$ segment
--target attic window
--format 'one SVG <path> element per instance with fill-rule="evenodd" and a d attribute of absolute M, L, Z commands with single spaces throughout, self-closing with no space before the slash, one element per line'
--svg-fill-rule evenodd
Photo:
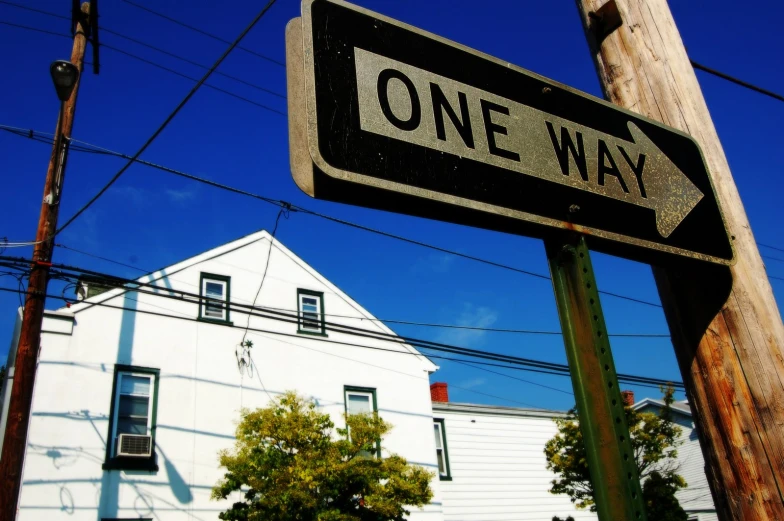
<path fill-rule="evenodd" d="M 298 289 L 297 295 L 298 313 L 298 333 L 321 335 L 326 336 L 324 316 L 324 302 L 323 293 L 301 289 Z"/>
<path fill-rule="evenodd" d="M 225 322 L 229 322 L 229 311 L 228 304 L 230 301 L 230 277 L 203 273 L 201 275 L 200 293 L 201 299 L 199 315 L 199 319 L 210 321 Z"/>

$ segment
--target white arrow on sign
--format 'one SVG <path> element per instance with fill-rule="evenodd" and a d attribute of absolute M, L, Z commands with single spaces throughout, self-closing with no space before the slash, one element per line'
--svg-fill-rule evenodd
<path fill-rule="evenodd" d="M 657 229 L 664 238 L 668 237 L 703 197 L 702 193 L 652 141 L 632 122 L 627 123 L 634 142 L 626 141 L 442 76 L 354 47 L 361 130 L 397 139 L 644 207 L 655 211 Z"/>

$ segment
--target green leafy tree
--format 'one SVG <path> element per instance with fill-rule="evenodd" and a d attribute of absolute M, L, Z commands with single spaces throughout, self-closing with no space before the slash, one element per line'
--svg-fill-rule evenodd
<path fill-rule="evenodd" d="M 659 414 L 640 412 L 625 406 L 625 413 L 634 455 L 643 485 L 643 494 L 649 521 L 686 521 L 687 517 L 674 495 L 678 490 L 687 486 L 686 482 L 677 472 L 677 452 L 678 440 L 681 430 L 672 420 L 673 388 L 669 387 L 662 390 L 664 394 L 663 400 L 665 405 Z M 566 418 L 555 420 L 559 432 L 546 443 L 544 452 L 547 460 L 547 468 L 557 474 L 550 489 L 552 494 L 567 494 L 578 508 L 588 508 L 595 512 L 594 492 L 590 479 L 585 447 L 579 425 L 576 410 L 572 408 Z"/>
<path fill-rule="evenodd" d="M 432 494 L 429 484 L 434 474 L 395 455 L 384 458 L 375 456 L 383 436 L 391 429 L 376 413 L 346 416 L 347 429 L 336 429 L 338 436 L 333 435 L 334 425 L 328 414 L 319 413 L 314 404 L 290 391 L 266 408 L 243 412 L 236 434 L 235 448 L 220 452 L 220 465 L 226 468 L 225 476 L 212 490 L 212 499 L 227 499 L 233 492 L 242 491 L 244 499 L 219 515 L 220 520 L 229 521 L 402 521 L 410 512 L 406 510 L 406 505 L 421 507 L 430 501 Z"/>

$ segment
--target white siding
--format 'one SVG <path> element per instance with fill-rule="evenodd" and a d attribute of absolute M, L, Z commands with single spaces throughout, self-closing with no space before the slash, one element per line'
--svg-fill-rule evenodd
<path fill-rule="evenodd" d="M 676 421 L 683 430 L 678 440 L 683 443 L 678 449 L 678 473 L 686 480 L 687 488 L 679 491 L 676 495 L 683 509 L 689 514 L 700 513 L 699 521 L 711 521 L 717 519 L 715 513 L 708 513 L 704 511 L 715 511 L 714 505 L 705 472 L 705 464 L 702 452 L 699 444 L 698 435 L 691 417 L 676 415 Z"/>
<path fill-rule="evenodd" d="M 687 488 L 680 490 L 676 496 L 682 508 L 691 516 L 698 516 L 698 521 L 713 521 L 717 519 L 715 508 L 705 472 L 705 464 L 694 422 L 689 414 L 673 411 L 673 421 L 681 427 L 682 431 L 678 440 L 681 444 L 677 449 L 677 473 L 683 477 L 687 484 Z M 660 409 L 656 402 L 648 400 L 642 402 L 643 406 L 638 406 L 638 410 L 659 414 Z"/>
<path fill-rule="evenodd" d="M 316 401 L 322 411 L 329 412 L 339 427 L 343 422 L 344 384 L 376 388 L 380 415 L 395 427 L 384 442 L 384 447 L 434 471 L 436 467 L 428 373 L 436 366 L 402 345 L 328 332 L 329 338 L 407 352 L 403 354 L 324 343 L 323 338 L 296 334 L 297 325 L 253 317 L 250 327 L 292 335 L 288 336 L 249 331 L 255 368 L 253 374 L 239 373 L 234 348 L 241 342 L 248 315 L 230 314 L 236 328 L 196 321 L 198 305 L 143 294 L 112 291 L 89 300 L 138 310 L 130 311 L 81 303 L 71 307 L 75 317 L 71 333 L 67 324 L 47 323 L 43 334 L 18 519 L 22 521 L 95 521 L 103 518 L 151 518 L 164 521 L 211 520 L 231 503 L 210 501 L 210 489 L 223 474 L 217 464 L 218 451 L 231 446 L 240 409 L 264 406 L 271 397 L 290 389 Z M 115 363 L 160 369 L 156 446 L 158 471 L 102 471 L 105 458 Z M 259 285 L 269 246 L 268 235 L 263 232 L 169 268 L 157 285 L 198 293 L 201 272 L 231 276 L 231 301 L 251 304 Z M 297 288 L 324 292 L 326 313 L 370 318 L 367 312 L 276 242 L 258 305 L 296 311 Z M 433 502 L 422 511 L 415 509 L 410 519 L 441 521 L 439 482 L 435 480 Z M 340 319 L 345 323 L 389 332 L 376 322 Z M 187 321 L 163 317 L 141 311 L 183 316 Z"/>
<path fill-rule="evenodd" d="M 444 419 L 452 481 L 441 481 L 444 505 L 444 519 L 448 521 L 549 521 L 556 515 L 565 519 L 569 514 L 576 520 L 595 520 L 596 516 L 586 510 L 577 510 L 566 495 L 553 495 L 548 492 L 554 474 L 546 470 L 546 461 L 543 451 L 546 442 L 556 434 L 556 427 L 551 417 L 466 412 L 434 404 L 434 417 Z"/>

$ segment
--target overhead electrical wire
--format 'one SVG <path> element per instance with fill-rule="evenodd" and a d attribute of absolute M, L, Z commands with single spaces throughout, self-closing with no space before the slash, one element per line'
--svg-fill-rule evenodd
<path fill-rule="evenodd" d="M 780 101 L 784 101 L 784 96 L 744 81 L 729 75 L 703 65 L 695 61 L 690 59 L 690 63 L 694 68 L 708 73 L 756 92 L 771 97 Z"/>
<path fill-rule="evenodd" d="M 465 254 L 369 227 L 320 213 L 284 201 L 263 196 L 168 167 L 137 158 L 135 161 L 143 165 L 220 189 L 266 202 L 281 207 L 286 207 L 291 211 L 296 211 L 315 216 L 340 224 L 352 227 L 444 253 L 492 266 L 527 275 L 546 280 L 551 280 L 548 275 L 525 270 L 485 259 Z M 114 151 L 83 141 L 72 139 L 71 151 L 108 155 L 130 160 L 131 156 Z M 21 137 L 29 138 L 43 143 L 52 144 L 52 139 L 40 139 L 35 134 L 46 135 L 48 133 L 4 125 L 0 125 L 0 130 L 5 130 Z M 660 304 L 604 290 L 599 290 L 600 294 L 654 307 L 662 308 Z M 669 337 L 665 334 L 617 334 L 613 336 L 648 337 Z M 31 242 L 24 243 L 8 243 L 12 246 L 16 244 L 27 246 L 35 244 Z M 778 249 L 768 244 L 758 243 L 759 246 Z M 769 275 L 770 279 L 783 280 L 779 277 Z"/>
<path fill-rule="evenodd" d="M 740 86 L 780 101 L 784 101 L 784 96 L 704 65 L 690 58 L 690 63 L 694 69 L 700 70 Z M 126 3 L 135 7 L 201 34 L 228 44 L 228 41 L 206 31 L 194 27 L 172 17 L 156 12 L 149 8 L 127 0 L 122 0 Z M 71 21 L 69 17 L 4 0 L 0 0 L 0 3 L 42 14 Z M 101 27 L 102 31 L 122 37 L 174 57 L 200 66 L 186 59 L 114 31 Z M 245 48 L 239 47 L 241 49 L 285 68 L 285 63 Z M 244 80 L 232 78 L 244 83 Z"/>
<path fill-rule="evenodd" d="M 558 388 L 523 379 L 504 373 L 492 370 L 479 366 L 475 365 L 470 362 L 454 362 L 456 363 L 474 368 L 482 371 L 501 376 L 526 383 L 573 396 L 573 392 L 568 391 Z"/>
<path fill-rule="evenodd" d="M 210 67 L 193 60 L 171 52 L 146 42 L 111 29 L 102 24 L 101 27 L 101 32 L 111 34 L 156 51 L 184 62 L 207 70 Z M 21 9 L 68 21 L 70 23 L 73 17 L 63 15 L 4 0 L 0 0 L 0 4 L 12 6 Z M 285 95 L 237 77 L 219 71 L 215 71 L 215 75 L 219 75 L 275 96 L 285 99 Z M 170 71 L 178 74 L 176 71 Z M 102 41 L 101 45 L 105 45 Z"/>
<path fill-rule="evenodd" d="M 777 257 L 761 253 L 760 256 L 765 259 L 771 260 L 779 262 L 784 262 L 784 258 Z"/>
<path fill-rule="evenodd" d="M 429 381 L 429 378 L 415 375 L 402 371 L 397 370 L 387 367 L 369 363 L 368 362 L 340 355 L 336 353 L 313 348 L 297 343 L 289 342 L 276 337 L 276 341 L 283 344 L 325 355 L 338 358 L 362 365 L 400 374 L 416 379 Z M 534 405 L 529 403 L 501 396 L 480 392 L 469 388 L 457 386 L 453 384 L 450 384 L 452 388 L 456 388 L 471 393 L 492 397 L 497 399 L 530 407 L 539 408 Z M 259 334 L 266 338 L 271 338 L 270 335 Z M 532 385 L 540 385 L 535 382 L 531 382 Z"/>
<path fill-rule="evenodd" d="M 203 76 L 145 142 L 120 170 L 89 200 L 62 225 L 57 228 L 50 239 L 58 235 L 72 223 L 110 188 L 154 141 L 195 94 L 201 86 L 239 43 L 268 11 L 277 0 L 269 0 L 267 3 Z"/>
<path fill-rule="evenodd" d="M 152 66 L 169 73 L 197 83 L 201 80 L 188 75 L 154 61 L 137 55 L 128 51 L 106 43 L 102 41 L 100 47 L 116 52 L 133 59 Z M 285 117 L 287 113 L 264 104 L 255 101 L 248 98 L 209 83 L 202 83 L 206 87 L 262 109 Z M 71 36 L 65 33 L 56 32 L 4 21 L 0 21 L 1 24 L 27 30 L 65 38 L 71 40 Z M 264 91 L 275 96 L 285 98 L 285 96 L 269 89 L 223 74 L 228 77 L 250 85 L 253 87 Z M 156 50 L 169 54 L 168 51 L 164 51 L 156 48 Z M 198 64 L 204 69 L 209 67 Z M 179 58 L 188 61 L 187 59 L 177 56 Z M 217 70 L 214 74 L 221 74 Z"/>
<path fill-rule="evenodd" d="M 137 55 L 102 42 L 100 47 L 105 48 L 150 65 L 180 77 L 196 82 L 200 81 L 198 79 Z M 209 88 L 250 104 L 265 110 L 285 117 L 287 114 L 282 111 L 255 101 L 227 90 L 205 82 L 203 86 Z"/>
<path fill-rule="evenodd" d="M 488 357 L 437 348 L 430 346 L 423 348 L 447 353 L 473 357 L 482 360 L 492 360 L 488 362 L 462 358 L 455 358 L 443 355 L 427 354 L 428 358 L 459 362 L 466 362 L 485 366 L 502 368 L 558 376 L 569 376 L 568 367 L 562 364 L 550 364 L 559 367 L 548 370 L 514 361 L 514 356 L 509 360 L 499 360 L 493 356 Z M 643 387 L 658 388 L 662 386 L 671 385 L 678 389 L 683 389 L 683 384 L 675 381 L 618 374 L 619 382 Z M 420 352 L 399 350 L 335 340 L 315 336 L 307 338 L 312 341 L 328 344 L 341 345 L 397 354 L 416 356 L 423 356 Z M 102 302 L 91 302 L 91 306 L 103 307 L 188 321 L 199 321 L 195 318 L 178 315 L 170 315 L 153 311 L 143 310 L 125 306 L 117 306 Z M 286 337 L 302 339 L 302 335 L 251 327 L 250 331 Z M 46 294 L 45 298 L 51 298 L 73 304 L 73 300 L 60 295 Z M 244 326 L 229 324 L 219 324 L 220 327 L 228 327 L 242 330 Z M 20 291 L 10 288 L 0 288 L 0 291 L 15 293 Z M 149 295 L 167 298 L 159 293 L 148 293 Z M 135 289 L 127 291 L 146 293 Z M 411 344 L 408 342 L 393 342 L 399 344 Z"/>
<path fill-rule="evenodd" d="M 526 270 L 444 248 L 348 221 L 310 210 L 306 208 L 281 200 L 266 197 L 207 179 L 157 164 L 93 145 L 83 141 L 72 139 L 71 151 L 110 155 L 134 161 L 147 166 L 223 190 L 257 199 L 279 207 L 286 207 L 290 210 L 317 217 L 333 222 L 404 242 L 495 267 L 549 281 L 549 275 Z M 600 294 L 653 307 L 661 308 L 661 304 L 604 290 L 599 290 Z M 37 131 L 21 129 L 0 124 L 0 130 L 5 130 L 23 137 L 34 135 Z M 94 151 L 88 149 L 75 147 L 73 143 L 94 147 Z"/>
<path fill-rule="evenodd" d="M 142 268 L 128 264 L 105 257 L 81 250 L 74 248 L 68 246 L 58 242 L 55 246 L 72 251 L 77 253 L 121 266 L 136 270 L 142 273 L 150 273 L 157 270 L 146 270 Z"/>
<path fill-rule="evenodd" d="M 121 0 L 125 3 L 181 26 L 225 44 L 229 44 L 229 41 L 214 34 L 208 32 L 164 14 L 155 11 L 150 8 L 133 2 L 128 0 Z M 285 63 L 242 46 L 237 46 L 238 49 L 281 67 L 285 67 Z"/>
<path fill-rule="evenodd" d="M 255 307 L 264 284 L 270 263 L 274 241 L 276 236 L 281 216 L 285 216 L 288 220 L 288 213 L 284 208 L 280 208 L 276 217 L 270 240 L 264 267 L 262 273 L 260 283 L 251 306 Z M 241 343 L 241 345 L 244 345 L 248 331 L 248 327 L 250 327 L 251 316 L 249 314 L 248 319 Z"/>
<path fill-rule="evenodd" d="M 230 311 L 288 323 L 299 324 L 300 318 L 298 314 L 287 313 L 235 302 L 226 303 L 224 300 L 211 298 L 198 294 L 107 274 L 53 262 L 50 269 L 53 275 L 78 280 L 78 276 L 67 272 L 71 272 L 95 278 L 102 284 L 140 293 L 201 305 L 207 301 L 226 307 Z M 325 322 L 325 329 L 340 333 L 429 349 L 527 366 L 545 374 L 558 374 L 569 370 L 567 365 L 455 346 L 416 338 L 377 331 L 331 322 Z M 671 383 L 666 380 L 632 375 L 618 374 L 619 379 L 632 383 L 655 385 L 664 385 Z M 24 258 L 0 256 L 0 266 L 21 268 L 28 265 L 33 261 Z M 130 288 L 126 286 L 134 284 L 135 288 Z M 681 383 L 674 384 L 682 388 Z"/>
<path fill-rule="evenodd" d="M 757 242 L 758 246 L 760 246 L 772 249 L 780 252 L 784 252 L 784 248 L 782 248 L 767 244 L 763 243 Z"/>
<path fill-rule="evenodd" d="M 192 321 L 198 321 L 191 317 L 184 316 L 168 315 L 161 313 L 135 309 L 130 307 L 116 306 L 100 302 L 97 306 L 106 308 L 181 320 Z M 531 407 L 538 408 L 532 404 L 501 396 L 491 394 L 455 385 L 450 386 L 465 391 Z M 417 355 L 412 352 L 392 350 L 357 344 L 352 344 L 336 342 L 329 342 L 322 339 L 314 338 L 309 338 L 308 340 L 319 342 L 320 341 L 328 343 L 337 344 L 395 353 L 407 355 Z M 302 339 L 296 335 L 289 335 L 277 332 L 272 332 L 251 328 L 251 331 L 268 334 L 282 335 Z M 460 359 L 437 355 L 430 355 L 431 358 L 448 361 L 460 362 Z M 17 293 L 21 296 L 26 292 L 16 289 L 0 287 L 0 292 Z M 63 301 L 67 303 L 73 302 L 63 296 L 49 294 L 45 297 Z M 300 348 L 313 350 L 305 346 L 279 340 L 280 342 Z M 362 361 L 344 357 L 340 357 L 351 361 L 365 365 L 374 366 Z M 521 381 L 545 388 L 551 387 L 521 379 Z M 501 364 L 488 364 L 481 362 L 472 361 L 472 364 L 499 366 Z M 333 353 L 314 350 L 320 353 L 335 356 L 338 356 Z M 145 303 L 145 305 L 156 307 L 170 311 L 170 309 Z M 514 370 L 525 370 L 522 368 L 501 366 Z M 241 326 L 228 326 L 235 328 L 241 328 Z M 138 303 L 139 301 L 135 299 L 130 299 Z M 258 377 L 262 386 L 264 385 Z M 257 376 L 260 374 L 256 371 Z"/>
<path fill-rule="evenodd" d="M 418 322 L 398 319 L 361 317 L 328 313 L 321 313 L 326 317 L 341 318 L 371 322 L 376 322 L 423 327 L 466 330 L 474 331 L 517 334 L 548 335 L 562 336 L 562 331 L 500 328 L 484 327 L 453 324 Z M 141 273 L 149 274 L 159 270 L 145 269 L 71 247 L 58 242 L 55 246 L 72 251 L 76 253 L 135 270 Z M 609 337 L 632 338 L 670 338 L 670 334 L 662 333 L 610 333 Z M 277 311 L 296 312 L 290 309 L 265 307 L 269 309 Z"/>
<path fill-rule="evenodd" d="M 220 189 L 266 202 L 282 208 L 315 216 L 340 224 L 352 227 L 444 253 L 541 279 L 550 280 L 548 275 L 529 271 L 433 245 L 316 212 L 284 201 L 266 197 L 161 165 L 137 158 L 135 161 L 143 165 Z M 132 160 L 131 156 L 114 151 L 83 141 L 72 139 L 71 151 L 113 156 L 125 159 Z M 51 144 L 51 139 L 41 139 L 35 134 L 48 135 L 47 133 L 0 124 L 0 130 L 5 130 L 21 137 L 29 138 L 39 142 Z M 604 290 L 599 290 L 600 294 L 653 307 L 661 308 L 660 304 Z M 646 337 L 670 337 L 665 334 L 616 334 L 612 336 Z M 8 243 L 12 248 L 14 245 L 27 246 L 35 244 L 27 241 L 26 243 Z M 776 247 L 758 242 L 759 246 L 777 249 Z M 768 275 L 770 279 L 784 280 L 774 276 Z M 405 320 L 397 323 L 406 324 Z M 125 265 L 134 269 L 140 269 L 135 267 Z M 102 259 L 111 262 L 116 262 L 108 259 Z M 441 327 L 435 324 L 430 327 Z M 561 334 L 556 331 L 552 334 Z"/>

